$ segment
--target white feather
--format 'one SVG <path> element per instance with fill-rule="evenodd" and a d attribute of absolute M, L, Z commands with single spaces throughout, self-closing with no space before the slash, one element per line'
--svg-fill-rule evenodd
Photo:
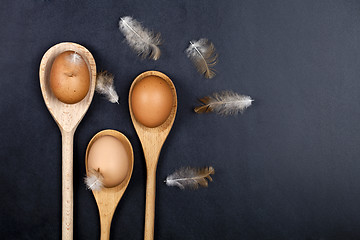
<path fill-rule="evenodd" d="M 216 65 L 218 56 L 217 54 L 214 46 L 212 42 L 205 38 L 202 38 L 197 41 L 194 40 L 190 41 L 190 45 L 189 46 L 185 51 L 186 54 L 189 59 L 193 62 L 197 69 L 199 73 L 203 74 L 207 78 L 213 78 L 216 74 L 215 75 L 215 70 L 212 68 Z"/>
<path fill-rule="evenodd" d="M 124 35 L 130 47 L 140 56 L 144 58 L 148 56 L 154 60 L 160 59 L 161 52 L 158 46 L 161 43 L 160 34 L 154 34 L 154 32 L 150 31 L 142 26 L 138 21 L 129 16 L 124 17 L 120 18 L 119 25 L 119 29 Z"/>
<path fill-rule="evenodd" d="M 201 106 L 196 108 L 195 107 L 195 112 L 199 113 L 211 111 L 217 114 L 226 116 L 227 115 L 235 115 L 239 113 L 243 113 L 252 103 L 254 101 L 250 96 L 242 95 L 232 91 L 223 91 L 219 93 L 215 93 L 211 96 L 206 97 L 200 100 L 205 104 Z"/>
<path fill-rule="evenodd" d="M 67 56 L 67 60 L 72 63 L 76 64 L 80 64 L 84 62 L 84 61 L 80 55 L 78 53 L 74 52 L 72 53 L 71 54 Z"/>
<path fill-rule="evenodd" d="M 95 171 L 97 173 L 95 173 L 91 171 L 88 176 L 87 175 L 84 179 L 85 183 L 86 184 L 88 189 L 95 191 L 99 191 L 100 190 L 104 187 L 102 182 L 102 178 L 101 174 Z"/>
<path fill-rule="evenodd" d="M 209 167 L 201 168 L 200 169 L 189 167 L 185 167 L 187 168 L 182 168 L 176 171 L 172 174 L 167 177 L 165 181 L 166 185 L 179 187 L 180 189 L 184 189 L 188 188 L 191 189 L 195 189 L 199 188 L 199 186 L 207 187 L 208 185 L 208 181 L 206 180 L 212 181 L 211 174 L 214 174 L 215 171 L 213 167 Z"/>
<path fill-rule="evenodd" d="M 119 98 L 114 86 L 113 82 L 114 78 L 113 75 L 105 71 L 104 71 L 97 74 L 96 86 L 95 90 L 99 93 L 105 95 L 108 100 L 113 103 L 118 103 Z"/>

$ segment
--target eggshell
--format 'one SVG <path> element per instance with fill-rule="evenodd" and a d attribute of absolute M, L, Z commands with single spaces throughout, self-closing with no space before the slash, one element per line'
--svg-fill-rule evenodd
<path fill-rule="evenodd" d="M 88 170 L 93 169 L 98 171 L 102 174 L 103 178 L 103 185 L 108 188 L 117 186 L 125 179 L 129 170 L 129 157 L 123 144 L 116 138 L 112 136 L 102 136 L 93 143 L 89 151 L 88 156 Z"/>
<path fill-rule="evenodd" d="M 173 94 L 171 89 L 169 85 L 166 81 L 161 78 L 157 76 L 148 76 L 137 82 L 132 91 L 131 98 L 131 105 L 133 113 L 137 121 L 146 126 L 151 128 L 156 127 L 160 125 L 166 121 L 170 114 L 172 109 L 173 101 Z"/>
<path fill-rule="evenodd" d="M 66 51 L 57 56 L 54 61 L 51 68 L 50 75 L 50 87 L 54 95 L 62 102 L 69 104 L 73 104 L 78 102 L 82 100 L 87 94 L 89 90 L 90 84 L 90 76 L 87 64 L 82 57 L 78 54 L 72 51 Z"/>

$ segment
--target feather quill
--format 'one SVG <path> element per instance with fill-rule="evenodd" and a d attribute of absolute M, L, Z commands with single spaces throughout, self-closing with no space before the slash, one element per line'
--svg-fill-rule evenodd
<path fill-rule="evenodd" d="M 193 62 L 197 69 L 199 73 L 203 74 L 207 78 L 212 78 L 216 75 L 215 71 L 213 67 L 216 65 L 218 56 L 216 52 L 215 48 L 212 42 L 205 38 L 202 38 L 197 41 L 193 40 L 194 41 L 190 41 L 190 43 L 189 47 L 185 51 L 188 58 Z"/>
<path fill-rule="evenodd" d="M 96 170 L 92 169 L 89 172 L 88 177 L 87 175 L 84 179 L 85 183 L 86 184 L 88 189 L 95 191 L 99 191 L 100 190 L 104 187 L 103 184 L 103 177 L 101 173 L 100 174 L 100 169 Z"/>
<path fill-rule="evenodd" d="M 100 94 L 103 94 L 110 102 L 119 104 L 118 99 L 119 101 L 119 98 L 117 93 L 115 90 L 113 82 L 114 78 L 114 76 L 106 71 L 103 71 L 97 74 L 96 86 L 95 90 Z"/>
<path fill-rule="evenodd" d="M 214 168 L 210 166 L 211 167 L 206 167 L 198 169 L 196 168 L 188 167 L 182 168 L 176 171 L 172 174 L 167 177 L 165 181 L 166 185 L 169 186 L 175 186 L 180 188 L 181 189 L 198 189 L 200 185 L 202 187 L 207 187 L 208 185 L 208 180 L 212 182 L 212 179 L 210 175 L 215 173 L 215 172 Z"/>
<path fill-rule="evenodd" d="M 159 47 L 158 47 L 161 43 L 160 33 L 155 34 L 154 32 L 150 31 L 142 26 L 137 20 L 129 16 L 124 17 L 120 18 L 119 25 L 119 29 L 124 35 L 129 45 L 137 54 L 143 58 L 145 58 L 148 56 L 154 60 L 160 59 L 161 52 Z"/>
<path fill-rule="evenodd" d="M 201 113 L 214 112 L 217 114 L 225 116 L 228 115 L 235 115 L 239 113 L 243 113 L 247 107 L 251 106 L 251 105 L 254 100 L 250 97 L 245 95 L 242 95 L 232 91 L 223 91 L 219 93 L 213 93 L 213 95 L 202 98 L 200 100 L 203 105 L 197 107 L 193 110 L 197 113 Z"/>

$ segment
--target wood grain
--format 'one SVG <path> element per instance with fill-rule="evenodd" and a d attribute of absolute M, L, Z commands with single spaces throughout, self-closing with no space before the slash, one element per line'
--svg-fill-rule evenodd
<path fill-rule="evenodd" d="M 88 175 L 89 171 L 87 162 L 90 149 L 94 142 L 99 138 L 103 136 L 112 136 L 117 138 L 123 145 L 128 155 L 129 163 L 129 170 L 123 182 L 119 185 L 115 187 L 111 188 L 104 188 L 99 191 L 93 191 L 93 194 L 96 200 L 98 207 L 100 217 L 101 231 L 100 240 L 108 240 L 110 235 L 110 228 L 113 215 L 117 206 L 127 187 L 131 177 L 133 169 L 134 162 L 134 158 L 132 146 L 129 140 L 121 133 L 117 131 L 108 129 L 110 130 L 104 130 L 96 134 L 90 141 L 87 147 L 85 160 L 86 172 Z"/>
<path fill-rule="evenodd" d="M 176 116 L 177 104 L 177 98 L 175 86 L 168 76 L 158 71 L 147 71 L 136 77 L 131 86 L 129 93 L 129 108 L 131 117 L 134 127 L 141 142 L 144 153 L 146 163 L 147 173 L 146 196 L 145 222 L 144 237 L 145 240 L 152 240 L 154 237 L 154 228 L 155 206 L 156 184 L 156 170 L 159 156 L 162 147 L 171 129 Z M 173 104 L 171 112 L 169 116 L 165 122 L 159 126 L 154 128 L 149 128 L 138 122 L 134 116 L 131 105 L 131 94 L 133 89 L 137 82 L 146 77 L 151 75 L 157 76 L 165 80 L 169 85 L 173 94 Z"/>
<path fill-rule="evenodd" d="M 96 66 L 95 61 L 91 53 L 84 47 L 75 43 L 65 42 L 52 46 L 44 55 L 40 64 L 39 74 L 41 91 L 46 105 L 57 124 L 62 134 L 62 240 L 69 240 L 73 239 L 73 137 L 76 129 L 89 107 L 91 103 L 94 93 L 96 81 Z M 49 77 L 52 64 L 57 56 L 66 51 L 74 51 L 82 56 L 88 67 L 90 75 L 90 88 L 87 94 L 83 100 L 75 104 L 66 104 L 60 101 L 55 97 L 50 88 Z"/>

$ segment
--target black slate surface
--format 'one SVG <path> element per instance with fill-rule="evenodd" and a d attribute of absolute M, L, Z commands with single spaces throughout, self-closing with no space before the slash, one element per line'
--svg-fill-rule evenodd
<path fill-rule="evenodd" d="M 177 89 L 179 106 L 174 126 L 164 146 L 159 160 L 157 186 L 155 239 L 193 240 L 282 239 L 360 239 L 360 162 L 359 158 L 360 124 L 360 2 L 355 0 L 275 0 L 271 1 L 241 0 L 217 1 L 213 0 L 93 1 L 2 1 L 0 5 L 0 162 L 0 239 L 61 239 L 61 135 L 43 101 L 39 85 L 38 73 L 40 61 L 46 50 L 56 43 L 67 41 L 80 43 L 92 52 L 99 70 L 105 69 L 115 74 L 115 84 L 120 97 L 120 105 L 112 104 L 96 94 L 86 115 L 76 131 L 74 142 L 74 239 L 99 239 L 99 220 L 95 200 L 83 183 L 85 149 L 92 136 L 101 130 L 111 128 L 123 132 L 134 146 L 135 162 L 132 179 L 115 213 L 111 230 L 111 239 L 143 239 L 145 191 L 145 165 L 140 143 L 130 120 L 127 98 L 132 79 L 145 70 L 160 70 L 172 79 Z M 161 32 L 163 40 L 162 55 L 158 61 L 142 60 L 136 56 L 123 40 L 123 36 L 117 28 L 119 16 L 132 15 L 150 29 Z M 225 118 L 214 115 L 195 115 L 192 110 L 198 98 L 227 88 L 253 97 L 256 101 L 243 115 Z M 199 75 L 184 53 L 189 40 L 207 37 L 214 43 L 219 53 L 218 75 L 209 81 Z M 162 181 L 179 166 L 201 166 L 212 165 L 216 170 L 213 181 L 206 190 L 187 191 L 166 187 Z"/>

